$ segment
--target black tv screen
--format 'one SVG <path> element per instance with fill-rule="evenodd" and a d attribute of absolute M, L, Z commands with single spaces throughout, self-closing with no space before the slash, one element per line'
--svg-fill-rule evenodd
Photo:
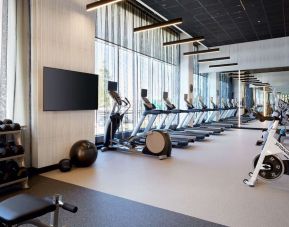
<path fill-rule="evenodd" d="M 97 75 L 60 69 L 53 68 L 47 67 L 43 67 L 43 107 L 44 111 L 58 111 L 81 110 L 96 110 L 98 107 L 98 77 Z"/>

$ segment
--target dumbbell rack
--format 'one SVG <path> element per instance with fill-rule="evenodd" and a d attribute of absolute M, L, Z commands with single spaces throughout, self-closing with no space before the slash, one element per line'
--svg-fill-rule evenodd
<path fill-rule="evenodd" d="M 25 189 L 29 188 L 28 181 L 28 177 L 29 176 L 25 177 L 11 181 L 0 184 L 0 188 L 15 184 L 19 184 L 21 183 L 23 188 Z M 25 167 L 25 154 L 19 154 L 21 155 L 17 155 L 0 158 L 0 162 L 3 161 L 12 160 L 16 160 L 18 163 L 20 168 L 21 167 Z M 22 130 L 16 130 L 18 131 L 14 131 L 0 132 L 0 136 L 3 135 L 13 135 L 15 142 L 18 145 L 22 145 L 22 135 Z"/>

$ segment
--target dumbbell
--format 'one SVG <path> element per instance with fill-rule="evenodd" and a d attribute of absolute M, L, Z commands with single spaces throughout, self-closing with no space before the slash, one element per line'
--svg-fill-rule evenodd
<path fill-rule="evenodd" d="M 8 161 L 5 166 L 5 178 L 4 176 L 5 181 L 10 181 L 14 180 L 18 177 L 18 173 L 20 169 L 18 163 L 16 161 L 12 160 L 10 161 Z"/>
<path fill-rule="evenodd" d="M 24 154 L 24 150 L 23 146 L 19 145 L 16 145 L 14 140 L 9 140 L 11 141 L 8 141 L 6 148 L 6 154 L 7 152 L 9 156 L 16 155 Z"/>
<path fill-rule="evenodd" d="M 0 143 L 0 157 L 5 157 L 6 155 L 6 148 L 4 144 L 5 143 Z"/>
<path fill-rule="evenodd" d="M 0 131 L 4 132 L 7 131 L 12 131 L 12 128 L 10 124 L 4 124 L 0 125 Z"/>
<path fill-rule="evenodd" d="M 20 130 L 21 128 L 20 124 L 18 123 L 12 123 L 14 124 L 10 124 L 10 126 L 13 131 Z"/>
<path fill-rule="evenodd" d="M 2 124 L 0 126 L 0 132 L 8 131 L 7 130 L 6 125 Z"/>
<path fill-rule="evenodd" d="M 12 124 L 14 122 L 10 119 L 4 119 L 3 122 L 3 124 Z"/>
<path fill-rule="evenodd" d="M 6 161 L 2 161 L 1 163 L 0 161 L 0 183 L 3 183 L 5 180 L 5 171 Z"/>
<path fill-rule="evenodd" d="M 4 124 L 2 123 L 4 122 L 0 120 L 0 125 Z"/>

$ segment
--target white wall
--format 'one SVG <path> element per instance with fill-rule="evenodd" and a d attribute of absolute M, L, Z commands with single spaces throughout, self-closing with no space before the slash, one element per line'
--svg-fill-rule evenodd
<path fill-rule="evenodd" d="M 263 82 L 266 83 L 268 83 L 275 88 L 277 92 L 289 93 L 289 71 L 285 72 L 277 72 L 263 73 L 255 74 L 255 76 Z"/>
<path fill-rule="evenodd" d="M 85 6 L 91 0 L 71 0 L 67 1 L 61 0 L 31 0 L 32 42 L 32 74 L 32 140 L 33 167 L 42 167 L 58 163 L 59 160 L 69 156 L 69 151 L 72 144 L 81 139 L 94 140 L 94 127 L 95 111 L 90 111 L 47 112 L 43 112 L 43 66 L 46 66 L 92 73 L 94 72 L 94 37 L 95 33 L 94 12 L 86 13 Z"/>
<path fill-rule="evenodd" d="M 280 38 L 258 41 L 235 44 L 223 46 L 220 46 L 220 52 L 208 54 L 200 55 L 200 59 L 212 58 L 230 56 L 231 58 L 230 60 L 214 62 L 210 64 L 214 64 L 233 63 L 237 62 L 238 66 L 223 67 L 217 68 L 208 68 L 209 64 L 200 64 L 200 72 L 204 73 L 209 72 L 217 72 L 231 70 L 242 70 L 255 69 L 276 67 L 280 67 L 289 66 L 289 37 L 283 37 L 285 38 Z"/>

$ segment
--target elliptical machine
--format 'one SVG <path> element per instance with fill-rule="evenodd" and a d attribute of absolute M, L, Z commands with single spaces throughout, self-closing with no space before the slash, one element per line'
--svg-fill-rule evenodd
<path fill-rule="evenodd" d="M 146 116 L 145 112 L 131 135 L 128 139 L 117 139 L 116 134 L 122 122 L 124 116 L 132 106 L 127 98 L 122 99 L 117 92 L 117 82 L 108 81 L 108 88 L 109 94 L 114 101 L 114 104 L 110 116 L 106 122 L 103 148 L 101 149 L 103 152 L 109 150 L 125 152 L 133 154 L 142 154 L 157 157 L 161 160 L 167 158 L 171 156 L 172 145 L 168 133 L 164 132 L 160 130 L 152 130 L 140 135 L 133 133 L 138 130 L 142 124 Z M 143 145 L 139 140 L 143 138 L 145 139 L 145 143 Z"/>

